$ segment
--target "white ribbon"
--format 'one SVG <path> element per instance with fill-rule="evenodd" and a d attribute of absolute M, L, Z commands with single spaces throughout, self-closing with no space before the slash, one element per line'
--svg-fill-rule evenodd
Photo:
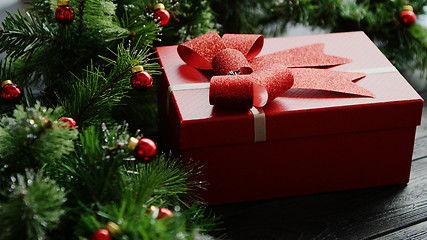
<path fill-rule="evenodd" d="M 252 112 L 254 120 L 254 142 L 265 142 L 266 140 L 266 121 L 265 114 L 262 108 L 253 107 L 249 110 Z"/>
<path fill-rule="evenodd" d="M 377 68 L 373 68 L 358 70 L 347 70 L 347 72 L 360 72 L 364 73 L 368 75 L 377 74 L 385 73 L 398 72 L 398 71 L 394 66 L 391 66 L 387 67 Z"/>
<path fill-rule="evenodd" d="M 254 120 L 254 142 L 266 142 L 266 119 L 265 114 L 262 108 L 252 107 L 250 110 L 252 113 Z M 172 91 L 188 90 L 201 89 L 209 89 L 210 85 L 209 81 L 204 83 L 196 83 L 182 84 L 172 85 L 168 87 L 168 91 L 167 95 L 166 106 L 167 114 L 169 111 L 169 107 L 170 95 Z M 368 75 L 385 73 L 398 72 L 398 70 L 393 66 L 389 66 L 391 67 L 373 68 L 357 70 L 347 70 L 347 72 L 360 72 L 364 73 Z"/>
<path fill-rule="evenodd" d="M 203 83 L 196 83 L 182 84 L 170 85 L 168 88 L 167 96 L 166 101 L 166 111 L 167 115 L 169 113 L 169 109 L 170 95 L 172 91 L 188 90 L 201 89 L 209 89 L 210 85 L 210 82 L 207 82 Z"/>

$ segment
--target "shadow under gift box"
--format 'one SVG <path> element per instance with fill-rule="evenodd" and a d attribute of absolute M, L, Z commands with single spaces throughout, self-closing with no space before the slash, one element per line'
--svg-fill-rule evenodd
<path fill-rule="evenodd" d="M 423 100 L 363 32 L 349 32 L 310 36 L 266 39 L 261 55 L 315 43 L 325 43 L 324 53 L 352 59 L 350 63 L 331 68 L 331 70 L 349 72 L 366 72 L 367 76 L 356 83 L 374 93 L 376 98 L 363 97 L 324 91 L 297 89 L 291 89 L 264 107 L 261 112 L 265 117 L 265 141 L 255 142 L 254 114 L 249 110 L 222 109 L 209 105 L 209 89 L 205 88 L 181 90 L 180 86 L 197 86 L 187 84 L 208 83 L 213 73 L 207 70 L 197 70 L 185 64 L 177 53 L 177 46 L 157 47 L 157 53 L 164 72 L 163 77 L 159 83 L 159 107 L 162 130 L 166 144 L 186 161 L 190 159 L 205 167 L 204 174 L 200 179 L 208 181 L 207 190 L 200 193 L 210 205 L 341 190 L 407 183 L 409 179 L 416 126 L 420 124 L 423 105 Z M 168 93 L 169 86 L 176 90 Z"/>

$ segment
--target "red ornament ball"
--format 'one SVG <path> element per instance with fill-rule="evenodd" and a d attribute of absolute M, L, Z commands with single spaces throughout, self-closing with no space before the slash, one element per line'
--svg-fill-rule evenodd
<path fill-rule="evenodd" d="M 5 80 L 1 85 L 2 87 L 0 95 L 4 102 L 11 104 L 16 104 L 20 102 L 22 98 L 22 93 L 18 86 L 14 84 L 9 80 Z"/>
<path fill-rule="evenodd" d="M 415 24 L 416 18 L 416 14 L 412 11 L 402 11 L 400 15 L 400 18 L 403 24 L 407 26 L 411 26 Z"/>
<path fill-rule="evenodd" d="M 156 19 L 160 19 L 160 25 L 163 26 L 167 25 L 169 23 L 170 19 L 170 14 L 167 10 L 163 9 L 161 9 L 157 10 L 154 14 L 154 16 Z"/>
<path fill-rule="evenodd" d="M 165 219 L 173 217 L 173 215 L 172 211 L 168 210 L 170 209 L 164 208 L 160 208 L 157 218 L 157 219 L 161 220 L 159 219 Z"/>
<path fill-rule="evenodd" d="M 55 12 L 55 18 L 57 21 L 58 22 L 63 25 L 67 25 L 71 24 L 74 19 L 75 16 L 74 11 L 69 5 L 69 1 L 68 0 L 64 0 L 62 1 L 58 1 L 58 7 Z"/>
<path fill-rule="evenodd" d="M 157 148 L 156 144 L 151 139 L 147 138 L 143 138 L 138 141 L 138 142 L 134 150 L 133 149 L 133 154 L 137 161 L 143 163 L 147 163 L 153 160 L 154 159 L 156 154 Z"/>
<path fill-rule="evenodd" d="M 97 230 L 91 237 L 90 240 L 110 240 L 111 238 L 109 231 L 106 229 L 101 229 Z"/>
<path fill-rule="evenodd" d="M 153 83 L 153 79 L 149 73 L 143 70 L 142 66 L 137 66 L 132 68 L 131 86 L 136 90 L 140 90 L 139 91 L 148 89 L 148 88 L 152 87 Z"/>
<path fill-rule="evenodd" d="M 73 118 L 69 117 L 62 117 L 58 120 L 66 123 L 68 123 L 68 127 L 71 128 L 73 128 L 77 126 L 77 124 L 75 120 Z M 66 127 L 65 125 L 64 128 Z"/>
<path fill-rule="evenodd" d="M 154 11 L 154 18 L 160 20 L 160 25 L 163 26 L 164 26 L 168 24 L 170 20 L 170 13 L 166 10 L 164 5 L 160 3 L 159 3 L 154 6 L 155 13 Z"/>

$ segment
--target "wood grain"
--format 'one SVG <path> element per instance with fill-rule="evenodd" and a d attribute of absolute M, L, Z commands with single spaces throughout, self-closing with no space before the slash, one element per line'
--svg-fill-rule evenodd
<path fill-rule="evenodd" d="M 422 222 L 418 224 L 417 224 L 386 235 L 376 239 L 385 240 L 408 239 L 415 240 L 423 240 L 427 239 L 427 222 Z"/>
<path fill-rule="evenodd" d="M 427 239 L 427 109 L 423 110 L 422 125 L 417 128 L 410 182 L 406 185 L 381 187 L 319 194 L 312 195 L 224 205 L 210 207 L 216 215 L 222 215 L 224 231 L 229 239 L 377 239 Z"/>

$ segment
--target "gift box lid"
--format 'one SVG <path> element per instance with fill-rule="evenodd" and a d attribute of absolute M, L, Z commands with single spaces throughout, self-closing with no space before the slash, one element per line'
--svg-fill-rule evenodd
<path fill-rule="evenodd" d="M 355 83 L 375 94 L 374 98 L 357 96 L 340 93 L 317 90 L 297 89 L 290 89 L 261 109 L 243 110 L 219 108 L 209 104 L 209 91 L 207 87 L 213 72 L 206 70 L 198 70 L 185 64 L 178 55 L 176 46 L 158 47 L 156 50 L 163 68 L 166 85 L 173 89 L 168 96 L 168 109 L 171 118 L 176 117 L 179 124 L 179 140 L 181 149 L 203 147 L 214 145 L 248 143 L 256 141 L 271 141 L 294 138 L 336 134 L 415 126 L 420 124 L 423 104 L 423 100 L 366 35 L 362 32 L 348 32 L 309 36 L 270 38 L 265 39 L 264 46 L 259 56 L 279 51 L 316 43 L 324 43 L 324 53 L 352 59 L 353 62 L 331 68 L 330 70 L 348 72 L 363 72 L 367 75 Z"/>

